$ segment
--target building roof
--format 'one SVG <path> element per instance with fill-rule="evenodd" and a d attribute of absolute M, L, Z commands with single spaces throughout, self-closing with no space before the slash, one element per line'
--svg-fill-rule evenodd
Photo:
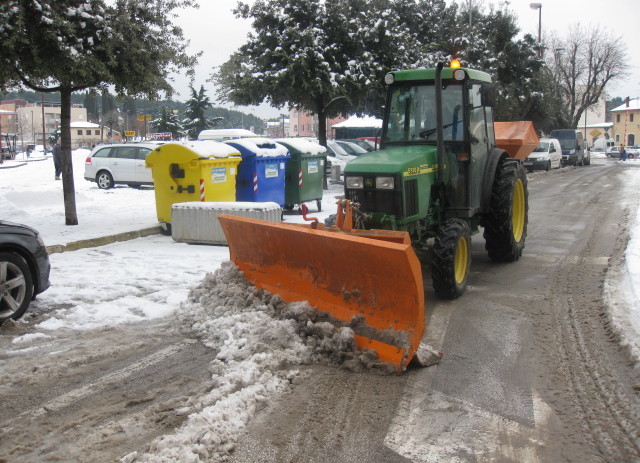
<path fill-rule="evenodd" d="M 625 102 L 621 105 L 611 110 L 613 112 L 617 111 L 636 110 L 640 110 L 640 98 L 635 98 L 637 99 L 630 99 L 629 101 L 629 105 L 628 108 Z"/>
<path fill-rule="evenodd" d="M 360 117 L 354 116 L 350 116 L 347 120 L 333 125 L 333 128 L 381 128 L 383 120 L 368 116 Z"/>
<path fill-rule="evenodd" d="M 601 123 L 590 124 L 585 127 L 589 128 L 610 128 L 613 126 L 613 122 L 599 122 Z M 585 126 L 579 126 L 578 129 L 584 129 Z"/>
<path fill-rule="evenodd" d="M 73 128 L 100 128 L 100 125 L 94 123 L 83 121 L 76 121 L 70 123 L 70 127 Z"/>

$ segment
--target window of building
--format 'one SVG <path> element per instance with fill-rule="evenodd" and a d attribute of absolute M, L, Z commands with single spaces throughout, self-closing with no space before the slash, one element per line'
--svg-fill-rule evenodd
<path fill-rule="evenodd" d="M 78 130 L 78 135 L 81 136 L 83 135 L 83 130 Z"/>
<path fill-rule="evenodd" d="M 634 114 L 632 113 L 630 113 L 630 122 L 634 122 Z"/>
<path fill-rule="evenodd" d="M 620 120 L 620 114 L 619 114 L 617 115 L 616 116 L 616 122 L 618 122 L 619 124 Z"/>
<path fill-rule="evenodd" d="M 620 135 L 618 134 L 616 134 L 616 142 L 617 144 L 620 140 Z"/>
<path fill-rule="evenodd" d="M 100 130 L 95 130 L 95 135 L 99 136 L 100 134 Z"/>

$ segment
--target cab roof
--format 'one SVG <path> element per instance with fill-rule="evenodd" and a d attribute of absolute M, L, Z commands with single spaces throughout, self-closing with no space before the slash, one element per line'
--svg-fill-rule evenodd
<path fill-rule="evenodd" d="M 396 82 L 403 81 L 435 80 L 436 68 L 430 68 L 428 69 L 400 70 L 389 72 L 394 75 Z M 467 68 L 452 68 L 446 67 L 442 69 L 442 79 L 452 79 L 455 70 L 462 69 L 467 75 L 470 80 L 480 81 L 490 83 L 492 82 L 491 77 L 488 73 Z"/>

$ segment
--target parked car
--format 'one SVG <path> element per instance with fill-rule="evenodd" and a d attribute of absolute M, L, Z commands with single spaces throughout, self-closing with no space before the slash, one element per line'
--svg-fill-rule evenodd
<path fill-rule="evenodd" d="M 346 141 L 342 140 L 336 140 L 336 143 L 340 145 L 347 153 L 351 155 L 358 156 L 362 154 L 366 154 L 368 151 L 364 148 L 353 142 Z"/>
<path fill-rule="evenodd" d="M 343 167 L 350 161 L 356 158 L 357 156 L 351 155 L 344 150 L 336 141 L 332 140 L 327 140 L 327 151 L 328 159 L 332 160 L 334 165 L 340 165 Z"/>
<path fill-rule="evenodd" d="M 560 168 L 562 163 L 562 150 L 559 140 L 555 139 L 541 139 L 538 146 L 534 150 L 523 163 L 526 169 L 531 171 L 536 170 L 544 170 L 548 171 L 552 168 Z"/>
<path fill-rule="evenodd" d="M 608 147 L 605 152 L 607 157 L 615 158 L 619 158 L 620 156 L 620 147 L 618 146 L 611 146 L 613 147 Z"/>
<path fill-rule="evenodd" d="M 590 152 L 584 148 L 584 142 L 582 133 L 578 132 L 574 129 L 555 129 L 551 131 L 549 138 L 554 138 L 558 139 L 561 145 L 563 153 L 562 165 L 566 165 L 570 164 L 576 166 L 580 165 L 582 166 L 590 164 Z"/>
<path fill-rule="evenodd" d="M 354 143 L 368 152 L 374 151 L 376 148 L 375 144 L 373 141 L 364 139 L 344 139 L 342 140 L 336 140 L 338 141 L 342 141 Z"/>
<path fill-rule="evenodd" d="M 613 146 L 606 149 L 606 156 L 612 158 L 620 158 L 621 150 L 620 146 Z M 626 146 L 625 149 L 628 159 L 633 159 L 640 156 L 640 149 L 636 147 L 630 146 Z"/>
<path fill-rule="evenodd" d="M 86 159 L 84 176 L 85 180 L 96 182 L 100 189 L 108 189 L 117 184 L 125 184 L 131 187 L 138 187 L 142 185 L 153 185 L 152 170 L 145 167 L 146 156 L 153 150 L 157 148 L 157 144 L 149 143 L 121 143 L 123 144 L 97 145 Z"/>
<path fill-rule="evenodd" d="M 18 319 L 24 314 L 33 299 L 49 287 L 50 264 L 47 251 L 40 235 L 36 230 L 28 226 L 0 220 L 0 324 L 8 319 Z"/>

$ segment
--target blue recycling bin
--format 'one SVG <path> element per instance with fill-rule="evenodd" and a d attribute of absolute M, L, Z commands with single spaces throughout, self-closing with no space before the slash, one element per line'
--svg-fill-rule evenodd
<path fill-rule="evenodd" d="M 290 158 L 287 148 L 267 138 L 245 138 L 225 141 L 225 143 L 237 149 L 241 154 L 242 159 L 238 167 L 238 173 L 236 177 L 236 200 L 252 202 L 274 202 L 283 207 L 285 203 L 285 179 L 286 165 Z"/>

